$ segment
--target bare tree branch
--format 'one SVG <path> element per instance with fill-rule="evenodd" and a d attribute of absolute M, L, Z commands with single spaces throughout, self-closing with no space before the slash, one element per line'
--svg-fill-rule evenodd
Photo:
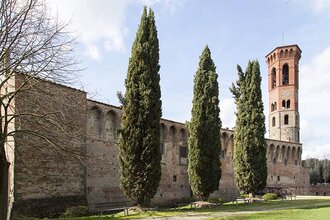
<path fill-rule="evenodd" d="M 75 78 L 75 73 L 78 69 L 79 62 L 74 54 L 75 40 L 66 30 L 68 24 L 62 23 L 57 19 L 48 16 L 46 6 L 43 0 L 1 0 L 0 5 L 0 117 L 1 121 L 0 136 L 0 219 L 7 219 L 8 207 L 8 176 L 9 162 L 6 154 L 10 147 L 8 143 L 8 138 L 22 136 L 24 140 L 31 136 L 40 139 L 45 146 L 49 146 L 63 153 L 77 158 L 82 162 L 82 154 L 77 147 L 68 148 L 68 145 L 79 146 L 78 141 L 83 132 L 80 126 L 69 124 L 68 111 L 74 111 L 71 106 L 66 104 L 69 98 L 80 106 L 79 97 L 73 97 L 75 93 L 65 94 L 60 90 L 54 92 L 42 87 L 47 85 L 47 81 L 69 85 Z M 19 154 L 19 149 L 14 150 Z M 54 94 L 58 92 L 62 94 Z"/>

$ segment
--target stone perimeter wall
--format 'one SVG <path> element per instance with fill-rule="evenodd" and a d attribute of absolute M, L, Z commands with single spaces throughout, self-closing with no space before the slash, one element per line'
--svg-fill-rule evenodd
<path fill-rule="evenodd" d="M 127 201 L 126 197 L 121 191 L 119 185 L 119 167 L 117 159 L 118 152 L 117 145 L 117 136 L 115 131 L 119 128 L 120 122 L 120 108 L 102 103 L 89 100 L 88 103 L 89 112 L 87 126 L 88 130 L 87 151 L 90 157 L 87 169 L 87 195 L 89 207 L 95 210 L 95 206 L 108 203 L 122 201 Z M 190 198 L 192 195 L 188 181 L 187 167 L 188 139 L 189 134 L 186 125 L 178 122 L 162 119 L 160 123 L 161 129 L 161 142 L 160 146 L 162 153 L 162 176 L 158 190 L 152 202 L 154 204 L 162 204 L 185 198 Z M 267 187 L 283 188 L 287 189 L 291 187 L 309 187 L 309 171 L 301 166 L 301 162 L 302 144 L 289 142 L 267 139 L 267 164 L 268 170 Z M 222 175 L 219 190 L 209 195 L 212 197 L 220 197 L 226 200 L 232 200 L 238 196 L 239 192 L 236 186 L 233 167 L 234 131 L 227 129 L 221 129 L 221 144 L 222 148 L 220 160 L 221 160 Z"/>
<path fill-rule="evenodd" d="M 46 127 L 47 134 L 56 139 L 60 145 L 75 152 L 83 157 L 85 164 L 66 153 L 60 153 L 46 142 L 26 135 L 17 135 L 15 143 L 16 147 L 15 160 L 15 210 L 29 214 L 40 212 L 40 207 L 56 207 L 56 213 L 70 206 L 81 204 L 86 204 L 94 211 L 97 205 L 105 205 L 128 200 L 120 189 L 119 184 L 119 166 L 117 158 L 118 152 L 118 138 L 116 132 L 120 125 L 121 110 L 117 107 L 87 99 L 85 92 L 49 82 L 39 82 L 35 88 L 35 93 L 27 94 L 16 100 L 16 108 L 22 112 L 26 109 L 40 109 L 45 112 L 50 111 L 61 112 L 59 117 L 61 124 L 68 132 L 64 134 L 53 127 Z M 192 196 L 189 184 L 187 171 L 188 131 L 186 125 L 178 122 L 162 119 L 160 124 L 161 128 L 162 170 L 162 175 L 158 191 L 152 201 L 153 204 L 164 204 Z M 302 144 L 272 140 L 267 140 L 268 175 L 267 186 L 272 187 L 292 188 L 293 187 L 306 189 L 309 184 L 309 177 L 308 170 L 302 168 L 301 163 Z M 233 131 L 228 129 L 221 129 L 222 144 L 221 159 L 222 176 L 219 190 L 213 193 L 210 197 L 220 197 L 226 200 L 233 200 L 239 193 L 235 185 L 233 165 Z M 37 129 L 34 121 L 24 118 L 15 122 L 17 126 L 25 126 L 30 129 Z M 44 216 L 55 213 L 54 211 L 44 211 Z"/>

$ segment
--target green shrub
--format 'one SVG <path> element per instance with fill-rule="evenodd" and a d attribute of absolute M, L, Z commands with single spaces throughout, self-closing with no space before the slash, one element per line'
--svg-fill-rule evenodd
<path fill-rule="evenodd" d="M 222 204 L 224 203 L 223 199 L 219 198 L 209 198 L 208 201 L 209 202 L 211 203 Z"/>
<path fill-rule="evenodd" d="M 74 206 L 76 207 L 71 207 L 66 210 L 61 216 L 62 217 L 75 217 L 88 216 L 90 213 L 89 209 L 87 208 L 89 207 L 83 206 Z"/>
<path fill-rule="evenodd" d="M 277 198 L 277 194 L 273 193 L 267 193 L 265 194 L 261 197 L 267 201 L 272 200 L 276 200 Z"/>

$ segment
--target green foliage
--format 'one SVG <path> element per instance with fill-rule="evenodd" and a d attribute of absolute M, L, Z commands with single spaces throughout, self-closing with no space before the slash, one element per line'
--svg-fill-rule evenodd
<path fill-rule="evenodd" d="M 160 77 L 158 72 L 160 68 L 159 63 L 159 48 L 154 13 L 150 8 L 148 13 L 145 7 L 132 49 L 128 69 L 127 77 L 125 81 L 126 91 L 122 102 L 123 106 L 122 117 L 122 129 L 120 130 L 119 151 L 119 158 L 121 174 L 120 181 L 121 188 L 127 196 L 139 205 L 145 206 L 149 204 L 150 200 L 155 194 L 159 185 L 161 174 L 161 166 L 160 168 L 161 155 L 159 147 L 160 143 L 160 128 L 161 108 Z"/>
<path fill-rule="evenodd" d="M 221 121 L 219 117 L 219 95 L 216 68 L 214 63 L 211 57 L 211 53 L 207 45 L 200 56 L 199 66 L 194 79 L 194 94 L 192 112 L 192 118 L 189 124 L 189 131 L 190 135 L 189 140 L 189 158 L 188 168 L 189 182 L 193 192 L 197 197 L 201 197 L 205 201 L 207 200 L 210 193 L 219 188 L 219 182 L 221 175 L 221 171 L 219 157 L 221 149 L 220 142 L 220 135 Z"/>
<path fill-rule="evenodd" d="M 124 105 L 125 103 L 124 95 L 121 93 L 123 92 L 117 91 L 116 95 L 117 93 L 117 97 L 121 105 Z"/>
<path fill-rule="evenodd" d="M 266 185 L 267 174 L 266 155 L 266 144 L 264 135 L 266 131 L 265 126 L 265 117 L 263 111 L 264 110 L 262 101 L 260 67 L 258 61 L 249 61 L 245 74 L 239 65 L 237 68 L 238 72 L 238 81 L 230 89 L 233 94 L 237 106 L 236 119 L 236 127 L 234 133 L 234 167 L 237 186 L 242 192 L 254 194 L 255 192 L 263 190 Z"/>
<path fill-rule="evenodd" d="M 91 214 L 88 208 L 89 207 L 83 206 L 74 206 L 76 207 L 71 207 L 66 210 L 61 216 L 62 217 L 76 217 L 87 216 Z"/>
<path fill-rule="evenodd" d="M 276 200 L 278 198 L 277 194 L 273 193 L 267 193 L 265 194 L 261 197 L 267 201 L 272 200 Z"/>
<path fill-rule="evenodd" d="M 304 167 L 309 168 L 310 174 L 310 182 L 311 184 L 326 183 L 330 183 L 330 161 L 329 159 L 325 159 L 321 160 L 314 158 L 309 158 L 305 160 L 304 161 Z"/>
<path fill-rule="evenodd" d="M 317 170 L 312 170 L 310 173 L 310 183 L 316 185 L 316 184 L 321 182 L 321 180 L 319 172 L 315 171 Z"/>

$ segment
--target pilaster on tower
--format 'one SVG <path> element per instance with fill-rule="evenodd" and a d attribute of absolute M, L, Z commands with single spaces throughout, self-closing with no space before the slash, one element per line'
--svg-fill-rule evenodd
<path fill-rule="evenodd" d="M 299 132 L 300 128 L 298 91 L 299 87 L 299 62 L 302 52 L 298 45 L 288 45 L 286 46 L 281 46 L 276 48 L 267 55 L 266 56 L 266 62 L 268 65 L 268 80 L 269 102 L 269 138 L 279 140 L 293 142 L 299 142 L 300 138 Z"/>

